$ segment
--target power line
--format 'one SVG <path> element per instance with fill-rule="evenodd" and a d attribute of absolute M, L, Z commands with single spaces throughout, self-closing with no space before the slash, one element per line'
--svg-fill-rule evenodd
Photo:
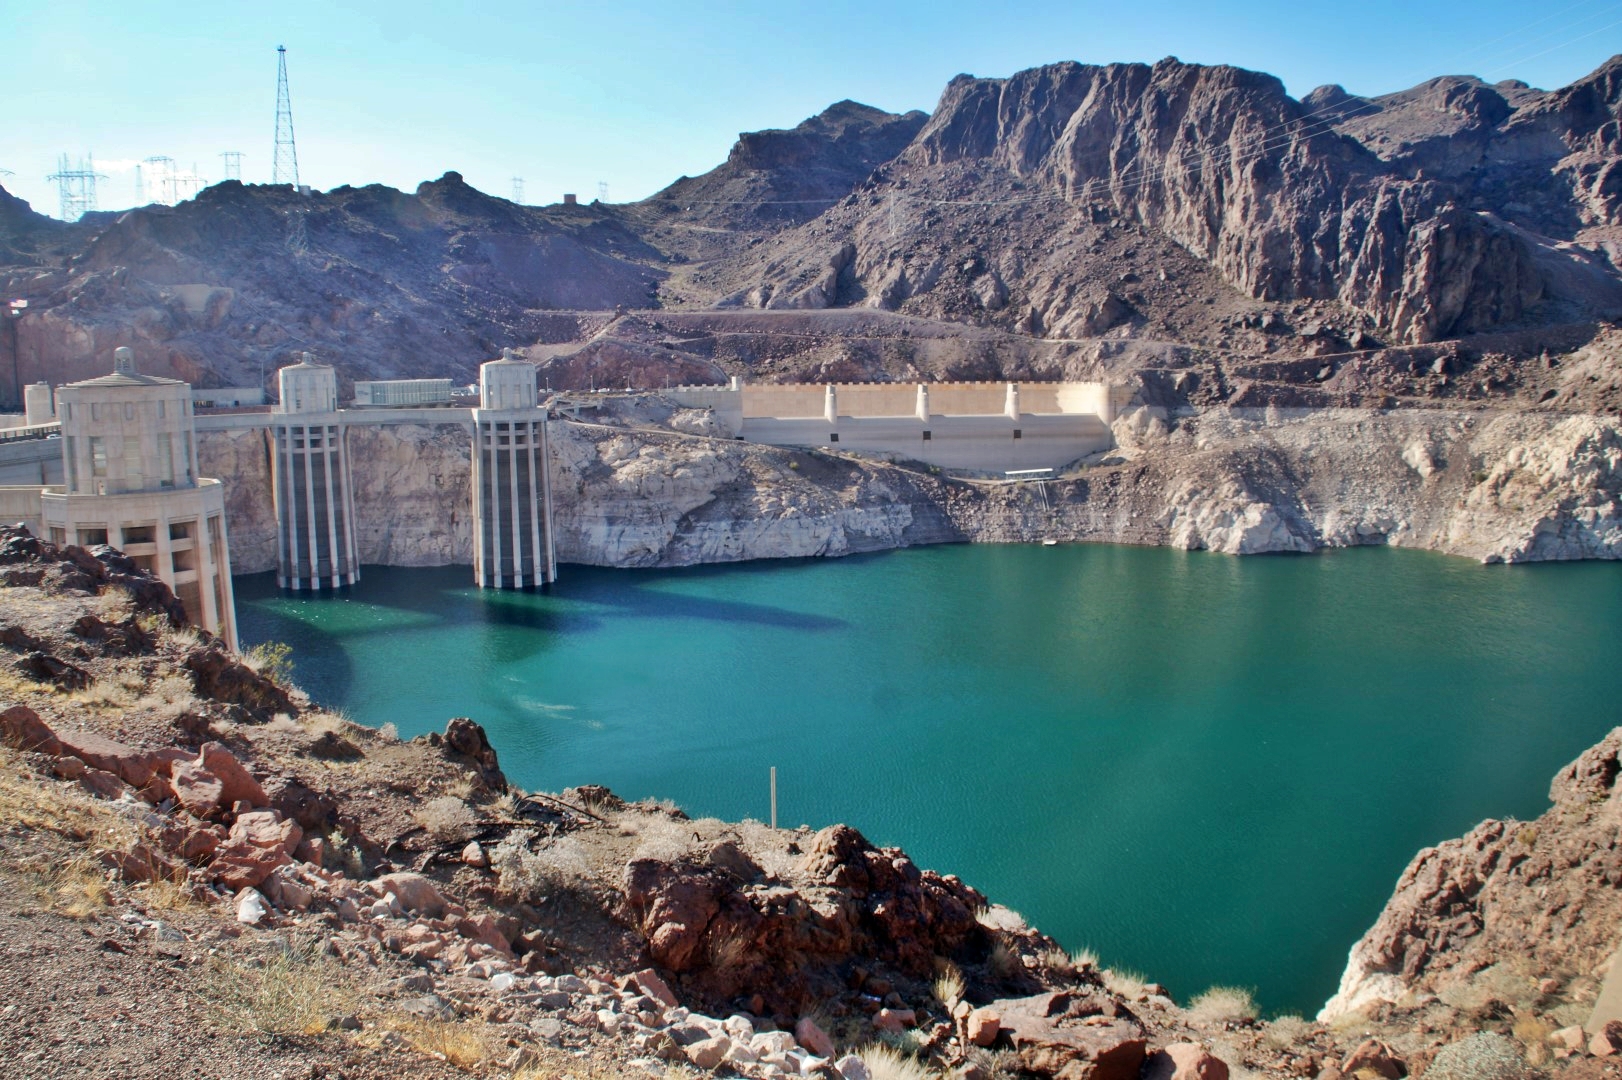
<path fill-rule="evenodd" d="M 278 72 L 276 114 L 276 129 L 273 159 L 273 184 L 291 184 L 296 190 L 299 185 L 298 166 L 288 83 L 285 46 L 278 45 L 277 49 L 278 55 Z"/>

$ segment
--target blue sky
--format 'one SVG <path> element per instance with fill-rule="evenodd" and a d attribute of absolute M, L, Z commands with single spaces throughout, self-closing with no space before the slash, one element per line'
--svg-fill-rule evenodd
<path fill-rule="evenodd" d="M 1588 72 L 1622 49 L 1622 0 L 1449 3 L 1161 0 L 1139 6 L 1112 1 L 815 3 L 486 3 L 462 7 L 402 0 L 394 3 L 58 2 L 0 4 L 0 95 L 8 115 L 0 146 L 0 184 L 51 214 L 59 208 L 54 186 L 45 180 L 61 153 L 93 153 L 108 177 L 99 187 L 101 209 L 121 208 L 135 202 L 134 162 L 162 154 L 212 180 L 221 177 L 220 151 L 242 150 L 245 181 L 270 180 L 277 44 L 287 45 L 301 179 L 319 188 L 379 182 L 406 189 L 453 168 L 481 189 L 506 197 L 522 175 L 527 202 L 552 202 L 569 190 L 589 200 L 606 181 L 610 202 L 642 198 L 683 174 L 698 174 L 722 161 L 739 131 L 791 126 L 843 97 L 897 111 L 932 108 L 947 80 L 961 72 L 994 77 L 1057 60 L 1150 62 L 1171 54 L 1189 62 L 1226 63 L 1272 72 L 1297 96 L 1331 81 L 1358 93 L 1389 93 L 1438 74 L 1465 73 L 1556 88 Z"/>

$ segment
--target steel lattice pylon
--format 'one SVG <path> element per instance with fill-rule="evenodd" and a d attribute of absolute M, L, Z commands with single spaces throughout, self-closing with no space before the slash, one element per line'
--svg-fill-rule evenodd
<path fill-rule="evenodd" d="M 291 184 L 295 189 L 299 186 L 298 167 L 288 84 L 285 46 L 278 46 L 278 74 L 275 142 L 273 160 L 273 184 Z"/>

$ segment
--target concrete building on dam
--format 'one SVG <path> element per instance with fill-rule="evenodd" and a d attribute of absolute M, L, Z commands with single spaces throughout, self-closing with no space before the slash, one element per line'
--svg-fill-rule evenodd
<path fill-rule="evenodd" d="M 958 470 L 992 474 L 1056 468 L 1114 445 L 1110 425 L 1127 389 L 1092 382 L 1020 383 L 1008 382 L 956 383 L 748 384 L 734 378 L 727 386 L 678 387 L 665 393 L 682 404 L 713 409 L 717 421 L 737 436 L 751 442 L 872 452 Z"/>
<path fill-rule="evenodd" d="M 576 480 L 562 471 L 591 465 L 580 440 L 554 440 L 548 414 L 576 418 L 604 399 L 577 393 L 542 399 L 535 367 L 509 353 L 480 367 L 478 407 L 449 406 L 415 385 L 368 391 L 390 404 L 341 403 L 337 372 L 307 355 L 277 372 L 278 405 L 191 414 L 195 397 L 183 383 L 137 375 L 124 353 L 114 375 L 59 388 L 57 419 L 0 439 L 0 485 L 0 515 L 59 542 L 120 544 L 175 588 L 199 623 L 234 639 L 224 513 L 229 512 L 238 564 L 249 571 L 275 570 L 280 587 L 295 590 L 342 588 L 359 582 L 362 559 L 387 565 L 471 564 L 476 585 L 516 590 L 548 585 L 558 577 L 552 484 Z M 1087 382 L 749 384 L 737 378 L 725 385 L 679 387 L 662 393 L 679 405 L 710 410 L 715 422 L 707 435 L 789 447 L 819 447 L 924 463 L 982 479 L 1038 480 L 1114 444 L 1110 424 L 1130 396 L 1130 388 Z M 198 478 L 199 437 L 211 470 L 225 483 Z M 40 388 L 31 388 L 36 418 L 43 419 Z"/>
<path fill-rule="evenodd" d="M 310 353 L 303 353 L 299 363 L 278 370 L 280 402 L 272 411 L 270 432 L 273 444 L 273 489 L 277 528 L 277 581 L 281 588 L 296 590 L 335 589 L 354 584 L 361 577 L 356 542 L 352 475 L 349 464 L 344 416 L 338 409 L 337 376 L 332 366 L 317 364 Z"/>
<path fill-rule="evenodd" d="M 38 490 L 40 525 L 52 543 L 88 546 L 110 543 L 171 587 L 192 621 L 237 648 L 237 635 L 222 482 L 197 475 L 197 454 L 190 388 L 185 382 L 137 374 L 131 348 L 118 348 L 112 374 L 59 387 L 55 396 L 65 483 Z"/>
<path fill-rule="evenodd" d="M 473 489 L 475 581 L 485 588 L 525 588 L 546 585 L 556 580 L 546 412 L 539 407 L 536 368 L 505 350 L 503 357 L 480 367 L 480 407 L 473 412 Z"/>

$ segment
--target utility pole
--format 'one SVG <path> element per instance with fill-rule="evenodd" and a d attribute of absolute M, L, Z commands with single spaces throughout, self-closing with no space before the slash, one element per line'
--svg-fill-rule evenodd
<path fill-rule="evenodd" d="M 276 116 L 276 130 L 273 160 L 273 184 L 291 184 L 296 191 L 299 186 L 298 168 L 286 64 L 286 47 L 279 45 L 277 49 L 278 55 L 278 74 Z"/>

